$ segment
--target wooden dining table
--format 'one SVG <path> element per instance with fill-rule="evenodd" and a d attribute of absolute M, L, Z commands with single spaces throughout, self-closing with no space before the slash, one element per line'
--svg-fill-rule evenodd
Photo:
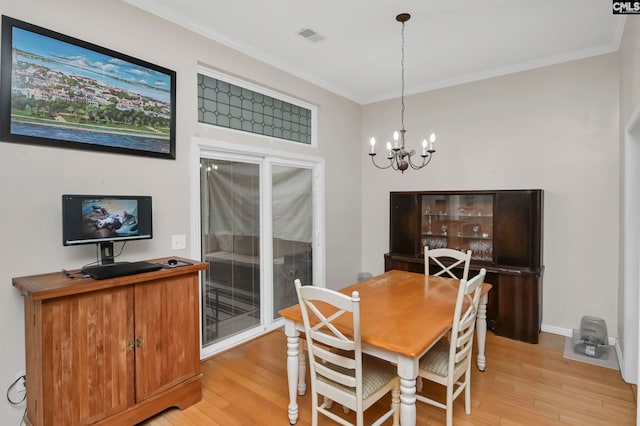
<path fill-rule="evenodd" d="M 460 281 L 455 279 L 396 270 L 392 270 L 341 289 L 340 292 L 348 295 L 357 290 L 360 296 L 361 333 L 362 349 L 364 353 L 389 361 L 397 366 L 401 392 L 400 421 L 403 426 L 416 424 L 416 383 L 419 359 L 442 337 L 451 329 L 456 298 Z M 304 395 L 306 388 L 305 377 L 306 363 L 304 352 L 300 350 L 300 332 L 304 330 L 300 305 L 295 305 L 278 311 L 285 321 L 285 333 L 287 337 L 287 371 L 290 402 L 288 408 L 289 424 L 296 424 L 298 417 L 297 394 Z M 486 307 L 491 284 L 484 283 L 482 290 L 476 325 L 477 349 L 477 366 L 483 372 L 485 368 Z"/>

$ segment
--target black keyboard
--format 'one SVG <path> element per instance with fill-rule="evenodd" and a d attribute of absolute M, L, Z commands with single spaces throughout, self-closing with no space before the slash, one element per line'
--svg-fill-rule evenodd
<path fill-rule="evenodd" d="M 82 269 L 82 273 L 88 275 L 92 278 L 98 280 L 136 274 L 158 270 L 162 268 L 162 265 L 142 261 L 137 262 L 121 262 L 109 265 L 102 265 L 89 267 Z"/>

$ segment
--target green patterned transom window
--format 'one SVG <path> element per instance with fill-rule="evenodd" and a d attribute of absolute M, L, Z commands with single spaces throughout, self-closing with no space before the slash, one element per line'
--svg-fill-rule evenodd
<path fill-rule="evenodd" d="M 311 110 L 270 96 L 266 95 L 202 74 L 198 74 L 198 122 L 254 133 L 306 144 L 311 144 Z"/>

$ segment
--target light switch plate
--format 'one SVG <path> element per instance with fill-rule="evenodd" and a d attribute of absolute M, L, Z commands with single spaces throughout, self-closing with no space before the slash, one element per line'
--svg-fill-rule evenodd
<path fill-rule="evenodd" d="M 172 235 L 171 245 L 171 249 L 174 250 L 178 250 L 185 249 L 186 247 L 186 237 L 183 233 L 179 235 Z"/>

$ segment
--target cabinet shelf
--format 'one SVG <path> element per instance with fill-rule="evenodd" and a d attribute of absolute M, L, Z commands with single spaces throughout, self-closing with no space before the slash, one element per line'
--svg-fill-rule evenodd
<path fill-rule="evenodd" d="M 437 213 L 425 213 L 424 216 L 431 217 L 437 217 L 441 220 L 454 220 L 454 221 L 474 219 L 474 218 L 483 219 L 493 219 L 493 215 L 456 215 L 454 214 L 450 215 L 446 213 L 439 214 Z"/>
<path fill-rule="evenodd" d="M 458 235 L 440 234 L 424 232 L 421 235 L 424 237 L 437 237 L 452 238 L 457 238 L 475 240 L 483 240 L 492 241 L 493 237 L 492 236 L 470 235 Z"/>

